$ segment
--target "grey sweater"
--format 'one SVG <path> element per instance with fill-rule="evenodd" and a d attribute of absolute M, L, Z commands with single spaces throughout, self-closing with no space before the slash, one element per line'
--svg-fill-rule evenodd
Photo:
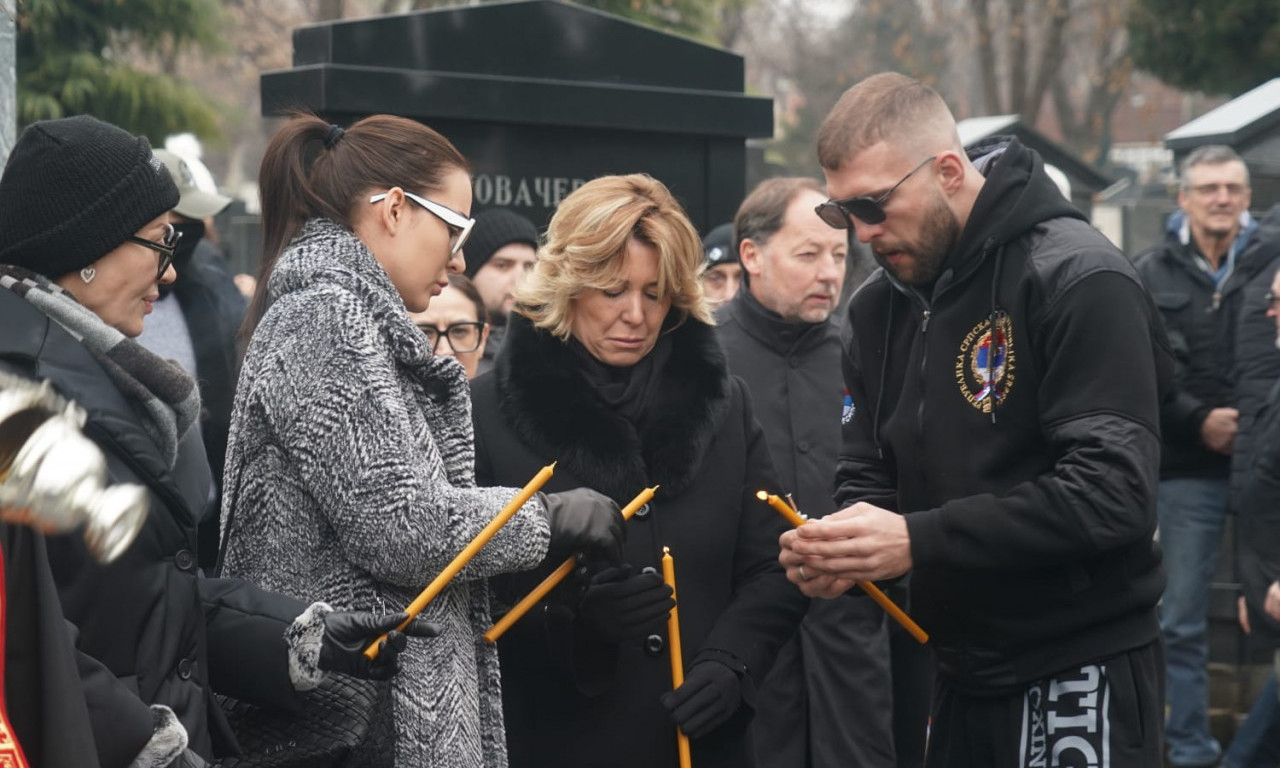
<path fill-rule="evenodd" d="M 222 520 L 226 550 L 223 571 L 305 600 L 324 599 L 336 608 L 389 612 L 403 610 L 516 492 L 513 488 L 475 488 L 471 406 L 465 373 L 454 358 L 434 358 L 383 269 L 352 232 L 328 220 L 311 220 L 280 258 L 269 285 L 272 302 L 249 345 L 237 391 L 226 464 Z M 533 567 L 545 556 L 549 535 L 545 512 L 534 498 L 501 530 L 422 614 L 444 626 L 439 638 L 412 641 L 392 686 L 397 740 L 395 765 L 443 768 L 501 768 L 506 765 L 497 652 L 479 636 L 491 623 L 489 576 Z"/>

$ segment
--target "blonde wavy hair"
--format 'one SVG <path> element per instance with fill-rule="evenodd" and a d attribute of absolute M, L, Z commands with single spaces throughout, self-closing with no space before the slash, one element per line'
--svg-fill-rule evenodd
<path fill-rule="evenodd" d="M 656 249 L 659 254 L 657 289 L 659 301 L 670 297 L 672 309 L 679 313 L 677 326 L 690 318 L 709 325 L 714 324 L 699 281 L 703 258 L 702 243 L 683 209 L 665 185 L 644 173 L 621 176 L 603 176 L 587 183 L 562 200 L 552 218 L 532 274 L 515 290 L 516 310 L 538 327 L 565 341 L 570 336 L 574 301 L 588 291 L 613 289 L 619 281 L 623 265 L 623 251 L 632 237 Z"/>

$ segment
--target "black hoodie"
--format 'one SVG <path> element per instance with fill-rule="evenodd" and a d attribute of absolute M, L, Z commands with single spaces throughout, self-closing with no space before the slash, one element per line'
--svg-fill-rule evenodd
<path fill-rule="evenodd" d="M 990 170 L 966 226 L 928 297 L 879 271 L 852 297 L 843 369 L 854 408 L 847 410 L 835 497 L 840 508 L 862 500 L 906 514 L 914 566 L 910 584 L 914 617 L 931 635 L 942 676 L 967 691 L 994 694 L 1146 644 L 1159 636 L 1154 609 L 1165 583 L 1153 537 L 1159 450 L 1158 391 L 1173 369 L 1151 302 L 1128 261 L 1059 194 L 1035 153 L 1008 139 L 971 151 Z"/>

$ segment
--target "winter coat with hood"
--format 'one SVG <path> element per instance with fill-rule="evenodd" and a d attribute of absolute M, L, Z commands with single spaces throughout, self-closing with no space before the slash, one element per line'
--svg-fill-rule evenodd
<path fill-rule="evenodd" d="M 1236 406 L 1237 330 L 1247 292 L 1246 287 L 1271 266 L 1280 252 L 1274 230 L 1261 239 L 1257 223 L 1246 213 L 1242 215 L 1241 230 L 1225 258 L 1227 273 L 1217 285 L 1208 272 L 1208 264 L 1196 249 L 1185 214 L 1180 211 L 1170 216 L 1164 241 L 1136 257 L 1134 266 L 1156 302 L 1176 361 L 1174 387 L 1161 406 L 1162 432 L 1161 478 L 1227 478 L 1232 457 L 1212 451 L 1203 442 L 1199 430 L 1211 409 Z M 1258 399 L 1265 398 L 1265 387 Z"/>
<path fill-rule="evenodd" d="M 808 602 L 785 578 L 777 560 L 782 518 L 754 497 L 758 489 L 777 489 L 765 436 L 755 419 L 744 383 L 729 375 L 724 354 L 710 326 L 691 319 L 665 334 L 651 355 L 655 362 L 640 415 L 630 420 L 604 403 L 581 370 L 585 353 L 535 327 L 524 317 L 514 313 L 494 371 L 474 381 L 478 479 L 483 483 L 515 483 L 555 458 L 559 463 L 547 490 L 589 486 L 624 504 L 647 486 L 660 485 L 654 500 L 630 521 L 623 557 L 634 569 L 659 568 L 664 546 L 670 546 L 675 565 L 685 668 L 710 658 L 738 671 L 745 701 L 733 718 L 692 743 L 693 764 L 703 768 L 748 768 L 756 763 L 748 732 L 755 689 L 765 677 L 779 648 L 793 635 Z M 672 687 L 666 630 L 618 645 L 583 642 L 573 623 L 577 584 L 567 583 L 539 610 L 531 611 L 499 641 L 513 767 L 530 768 L 552 764 L 574 768 L 660 768 L 677 765 L 675 727 L 658 698 Z M 502 584 L 508 598 L 522 597 L 542 574 Z"/>
<path fill-rule="evenodd" d="M 224 481 L 224 571 L 298 597 L 324 599 L 338 609 L 387 613 L 403 610 L 517 492 L 515 488 L 475 488 L 470 398 L 464 370 L 454 358 L 436 357 L 377 260 L 352 232 L 328 220 L 312 219 L 282 254 L 269 281 L 271 304 L 249 343 L 236 396 Z M 423 611 L 422 616 L 442 626 L 440 637 L 409 643 L 392 684 L 397 765 L 442 768 L 501 768 L 506 765 L 497 652 L 478 636 L 491 624 L 489 576 L 536 566 L 545 556 L 550 534 L 545 511 L 535 497 L 514 516 Z"/>
<path fill-rule="evenodd" d="M 986 182 L 931 291 L 902 284 L 881 269 L 851 299 L 843 369 L 851 398 L 837 473 L 837 504 L 864 501 L 905 514 L 913 561 L 910 587 L 913 616 L 930 635 L 942 678 L 964 690 L 980 693 L 1012 692 L 1033 681 L 1152 642 L 1159 636 L 1154 608 L 1165 583 L 1153 537 L 1159 446 L 1158 380 L 1171 373 L 1154 308 L 1129 262 L 1061 196 L 1035 153 L 1008 139 L 970 151 Z"/>
<path fill-rule="evenodd" d="M 148 745 L 157 722 L 148 705 L 169 706 L 186 732 L 190 749 L 206 759 L 237 753 L 234 737 L 213 695 L 214 691 L 250 701 L 288 707 L 296 704 L 284 631 L 307 605 L 283 596 L 268 594 L 238 579 L 203 579 L 196 564 L 196 523 L 208 497 L 211 476 L 197 429 L 185 432 L 172 465 L 139 415 L 139 410 L 90 350 L 51 318 L 9 290 L 0 290 L 0 352 L 0 367 L 20 375 L 50 382 L 59 394 L 78 403 L 88 413 L 84 433 L 104 452 L 111 482 L 142 484 L 148 491 L 149 510 L 145 524 L 129 549 L 109 565 L 97 563 L 78 536 L 58 536 L 47 541 L 48 558 L 66 619 L 76 627 L 86 693 L 102 693 L 88 705 L 102 768 L 129 766 Z M 137 766 L 153 765 L 140 757 Z"/>

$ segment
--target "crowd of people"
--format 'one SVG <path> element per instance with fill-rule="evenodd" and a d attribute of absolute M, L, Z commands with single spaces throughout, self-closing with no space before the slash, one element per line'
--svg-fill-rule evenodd
<path fill-rule="evenodd" d="M 275 131 L 259 171 L 265 247 L 251 300 L 243 298 L 206 228 L 229 199 L 200 188 L 182 159 L 89 115 L 37 123 L 23 130 L 0 180 L 0 370 L 50 387 L 86 410 L 85 434 L 104 453 L 112 480 L 145 486 L 150 510 L 138 540 L 114 563 L 96 561 L 81 539 L 2 522 L 4 704 L 0 735 L 33 768 L 146 768 L 254 765 L 687 768 L 678 733 L 699 768 L 1106 766 L 1272 768 L 1280 761 L 1280 705 L 1274 673 L 1227 751 L 1210 734 L 1207 713 L 1207 601 L 1227 512 L 1238 514 L 1241 628 L 1261 647 L 1280 648 L 1280 208 L 1253 220 L 1247 165 L 1227 147 L 1203 147 L 1186 158 L 1166 241 L 1129 259 L 1063 196 L 1037 153 L 1008 137 L 964 148 L 951 111 L 932 88 L 888 72 L 850 87 L 820 126 L 815 178 L 769 178 L 746 195 L 733 219 L 702 236 L 663 182 L 643 173 L 593 178 L 562 199 L 544 230 L 511 209 L 472 210 L 471 166 L 447 138 L 417 121 L 381 114 L 344 126 L 297 114 Z M 419 613 L 408 607 L 542 467 L 556 470 Z M 361 720 L 351 740 L 321 755 L 302 722 L 320 705 Z M 494 644 L 485 631 L 568 558 L 571 571 Z M 867 594 L 884 592 L 929 633 L 923 645 Z M 760 499 L 772 494 L 808 519 L 797 527 Z M 861 258 L 875 270 L 851 293 L 846 272 Z M 284 742 L 264 748 L 254 724 L 268 718 Z M 647 487 L 654 496 L 626 519 L 621 507 Z M 662 574 L 667 553 L 678 563 L 678 590 Z M 673 683 L 674 649 L 682 647 L 682 682 Z"/>

